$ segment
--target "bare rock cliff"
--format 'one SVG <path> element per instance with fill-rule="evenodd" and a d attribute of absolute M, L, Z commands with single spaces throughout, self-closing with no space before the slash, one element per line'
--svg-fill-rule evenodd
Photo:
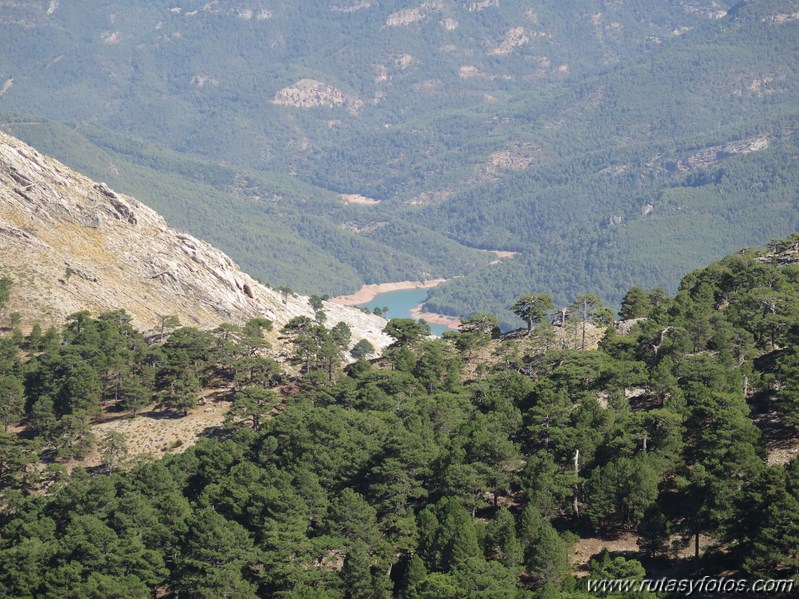
<path fill-rule="evenodd" d="M 115 192 L 103 183 L 94 182 L 0 131 L 0 270 L 14 280 L 11 302 L 5 312 L 20 311 L 24 327 L 36 322 L 59 324 L 67 315 L 84 309 L 95 312 L 124 308 L 133 316 L 135 325 L 144 330 L 156 327 L 163 315 L 177 315 L 183 324 L 209 329 L 223 322 L 242 322 L 252 317 L 268 317 L 279 327 L 298 315 L 314 316 L 305 297 L 285 297 L 242 272 L 227 255 L 205 242 L 170 228 L 161 216 L 133 198 Z M 366 338 L 377 347 L 385 347 L 390 339 L 381 332 L 386 320 L 351 308 L 328 303 L 325 308 L 330 326 L 344 320 L 352 329 L 354 340 Z"/>

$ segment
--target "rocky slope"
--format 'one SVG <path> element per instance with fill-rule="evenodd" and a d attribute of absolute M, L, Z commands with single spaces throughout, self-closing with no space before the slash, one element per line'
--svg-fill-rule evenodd
<path fill-rule="evenodd" d="M 198 239 L 170 228 L 162 217 L 133 198 L 116 193 L 103 183 L 98 183 L 41 154 L 15 138 L 0 132 L 0 270 L 14 280 L 13 294 L 5 315 L 17 310 L 23 317 L 23 327 L 36 322 L 57 323 L 78 310 L 100 311 L 125 308 L 140 329 L 156 328 L 162 316 L 177 315 L 183 324 L 207 328 L 226 322 L 241 322 L 258 315 L 272 319 L 279 327 L 296 315 L 314 315 L 305 297 L 285 297 L 242 272 L 227 255 Z M 325 308 L 330 326 L 343 320 L 352 328 L 354 340 L 366 338 L 379 348 L 390 341 L 381 331 L 386 321 L 355 309 L 328 303 Z"/>

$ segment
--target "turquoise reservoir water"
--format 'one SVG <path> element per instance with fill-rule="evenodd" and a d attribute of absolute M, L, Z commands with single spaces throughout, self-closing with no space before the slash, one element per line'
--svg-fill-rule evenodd
<path fill-rule="evenodd" d="M 389 311 L 385 316 L 390 319 L 393 318 L 412 318 L 411 314 L 411 310 L 428 299 L 428 291 L 425 289 L 409 289 L 407 290 L 393 291 L 377 295 L 373 300 L 359 306 L 368 308 L 370 311 L 377 307 L 388 307 Z M 430 324 L 430 327 L 433 334 L 440 336 L 443 332 L 451 329 L 442 325 Z"/>

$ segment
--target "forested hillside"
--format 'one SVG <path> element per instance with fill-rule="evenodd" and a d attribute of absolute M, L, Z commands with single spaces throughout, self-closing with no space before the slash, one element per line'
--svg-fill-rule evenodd
<path fill-rule="evenodd" d="M 489 308 L 507 323 L 517 322 L 507 307 L 529 289 L 552 292 L 560 305 L 582 292 L 593 291 L 615 305 L 630 285 L 662 285 L 674 292 L 681 274 L 744 245 L 758 245 L 796 229 L 797 90 L 799 3 L 795 0 L 736 2 L 726 0 L 537 2 L 535 6 L 512 0 L 412 2 L 320 1 L 153 2 L 135 8 L 115 0 L 91 4 L 22 1 L 0 7 L 0 33 L 11 42 L 0 47 L 0 120 L 5 129 L 88 174 L 149 203 L 174 224 L 219 245 L 249 272 L 275 286 L 288 285 L 304 293 L 343 293 L 367 283 L 440 277 L 455 279 L 435 291 L 429 309 L 463 316 Z M 497 265 L 478 249 L 515 251 L 518 255 Z"/>
<path fill-rule="evenodd" d="M 559 327 L 549 325 L 551 297 L 532 294 L 514 306 L 530 320 L 530 329 L 499 338 L 494 315 L 480 314 L 465 321 L 460 332 L 431 340 L 417 321 L 394 319 L 385 328 L 395 341 L 380 359 L 361 359 L 340 371 L 341 350 L 351 345 L 344 327 L 323 328 L 324 312 L 290 321 L 279 333 L 290 350 L 283 365 L 268 358 L 265 320 L 208 331 L 170 327 L 150 340 L 131 328 L 123 312 L 74 316 L 62 330 L 20 332 L 12 314 L 0 342 L 3 433 L 0 437 L 0 595 L 18 597 L 139 597 L 189 595 L 194 597 L 467 598 L 588 598 L 587 580 L 647 576 L 797 577 L 799 478 L 796 372 L 799 349 L 799 235 L 762 250 L 746 249 L 684 277 L 676 295 L 633 287 L 624 294 L 619 327 L 609 327 L 596 349 L 585 349 L 581 319 L 607 319 L 607 311 L 590 298 Z M 230 421 L 178 455 L 142 462 L 125 457 L 123 438 L 102 439 L 102 465 L 87 472 L 76 459 L 92 447 L 88 425 L 101 414 L 132 415 L 150 403 L 177 418 L 195 408 L 202 387 L 227 387 Z M 602 552 L 580 563 L 576 556 L 589 538 L 607 543 L 624 538 L 638 543 L 624 554 Z M 0 300 L 6 301 L 14 284 L 1 280 Z"/>

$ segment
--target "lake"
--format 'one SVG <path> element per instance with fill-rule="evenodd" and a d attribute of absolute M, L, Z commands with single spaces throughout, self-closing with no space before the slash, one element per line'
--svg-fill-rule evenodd
<path fill-rule="evenodd" d="M 361 307 L 366 307 L 371 311 L 375 308 L 389 307 L 389 312 L 384 316 L 388 318 L 413 318 L 410 311 L 428 299 L 428 290 L 421 288 L 403 290 L 388 292 L 377 295 L 374 299 L 367 303 L 358 305 Z M 439 336 L 444 332 L 451 329 L 442 325 L 428 323 L 434 335 Z"/>

